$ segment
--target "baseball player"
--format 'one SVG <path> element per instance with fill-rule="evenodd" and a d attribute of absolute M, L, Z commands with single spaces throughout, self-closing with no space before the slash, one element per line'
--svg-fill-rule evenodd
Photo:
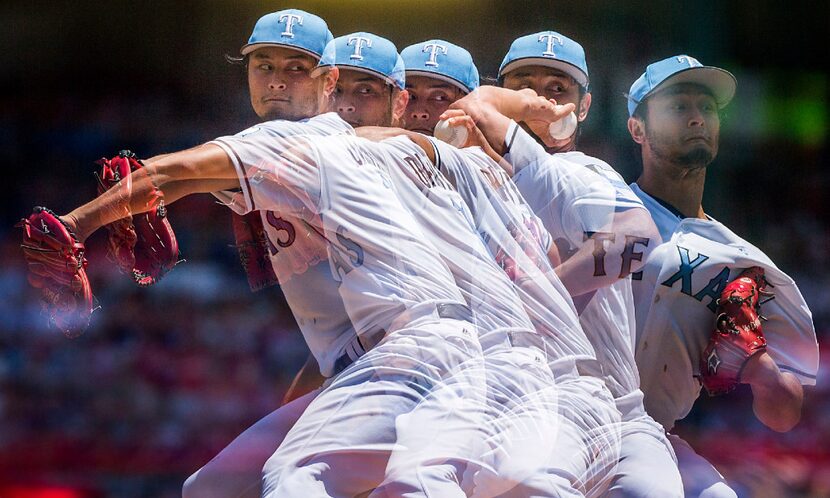
<path fill-rule="evenodd" d="M 545 253 L 551 245 L 546 231 L 505 175 L 492 161 L 483 161 L 470 151 L 460 152 L 450 148 L 442 157 L 441 168 L 471 208 L 475 218 L 496 211 L 496 222 L 503 228 L 508 227 L 511 234 L 519 240 L 536 241 L 529 246 L 524 245 L 524 251 L 535 255 L 537 264 L 546 258 Z M 406 66 L 408 87 L 411 92 L 407 126 L 410 130 L 424 130 L 431 134 L 438 116 L 451 102 L 475 89 L 478 85 L 477 71 L 468 52 L 450 43 L 440 40 L 430 40 L 407 47 L 402 54 Z M 514 275 L 526 273 L 516 271 L 512 257 L 505 257 L 505 250 L 499 242 L 511 236 L 496 236 L 492 224 L 480 222 L 477 228 L 491 248 L 492 254 Z M 552 354 L 552 362 L 575 356 L 594 357 L 589 345 L 581 353 L 579 345 L 585 338 L 580 330 L 571 340 L 571 348 L 547 345 L 558 354 Z M 541 319 L 538 309 L 529 311 L 540 329 L 542 323 L 552 323 L 551 317 Z M 532 302 L 531 293 L 520 287 L 524 302 Z M 570 323 L 565 319 L 559 318 L 559 323 Z M 571 325 L 564 329 L 580 329 Z M 548 300 L 555 301 L 555 297 L 547 296 Z M 409 82 L 414 77 L 414 83 Z"/>
<path fill-rule="evenodd" d="M 338 43 L 331 45 L 322 65 L 337 67 L 340 75 L 333 95 L 331 110 L 337 112 L 341 118 L 353 126 L 371 125 L 376 126 L 390 126 L 400 121 L 407 104 L 408 94 L 404 87 L 404 74 L 402 66 L 396 68 L 397 60 L 371 59 L 377 51 L 372 52 L 374 42 L 388 48 L 390 42 L 373 34 L 362 32 L 358 32 L 338 38 Z M 320 386 L 326 378 L 321 376 L 314 356 L 310 355 L 305 364 L 295 378 L 285 398 L 292 399 L 311 389 Z M 337 58 L 338 49 L 341 57 Z M 389 74 L 382 78 L 381 74 Z"/>
<path fill-rule="evenodd" d="M 323 78 L 311 76 L 327 43 L 333 39 L 324 20 L 310 13 L 294 9 L 288 9 L 265 15 L 257 21 L 247 43 L 239 50 L 246 67 L 251 104 L 257 115 L 263 120 L 279 119 L 285 121 L 278 128 L 283 135 L 298 133 L 317 133 L 321 134 L 350 132 L 349 127 L 331 116 L 314 120 L 314 127 L 300 122 L 326 111 L 332 88 L 324 88 Z M 266 258 L 275 275 L 281 275 L 282 291 L 289 301 L 296 320 L 307 337 L 320 337 L 319 331 L 348 334 L 352 326 L 340 303 L 328 303 L 308 298 L 305 288 L 325 273 L 324 252 L 318 240 L 315 248 L 302 223 L 277 211 L 265 211 L 234 219 L 237 231 L 240 218 L 255 223 L 260 216 L 269 248 Z M 183 496 L 260 496 L 261 467 L 314 396 L 310 395 L 279 411 L 270 414 L 244 432 L 208 463 L 187 479 L 183 488 Z M 314 360 L 315 377 L 320 376 L 319 368 Z"/>
<path fill-rule="evenodd" d="M 407 174 L 393 176 L 400 189 L 408 191 L 413 211 L 450 267 L 458 284 L 471 306 L 484 349 L 489 401 L 478 431 L 471 434 L 447 427 L 448 408 L 452 403 L 437 397 L 399 421 L 399 442 L 405 450 L 394 453 L 387 472 L 387 481 L 377 493 L 393 496 L 411 492 L 425 468 L 452 455 L 469 470 L 471 463 L 481 466 L 480 455 L 485 440 L 492 440 L 501 432 L 522 424 L 527 429 L 522 435 L 522 453 L 507 452 L 505 444 L 499 449 L 512 455 L 515 470 L 511 476 L 499 475 L 498 489 L 508 490 L 516 479 L 532 474 L 553 450 L 557 427 L 553 379 L 540 350 L 532 345 L 514 348 L 505 334 L 533 334 L 533 326 L 507 277 L 499 268 L 467 216 L 460 216 L 467 209 L 460 197 L 433 165 L 424 158 L 416 170 L 412 170 L 412 162 L 398 160 L 394 168 Z M 468 53 L 459 47 L 435 39 L 444 52 L 450 47 L 450 54 L 465 56 L 467 63 L 457 67 L 468 69 L 467 83 L 473 87 L 478 84 L 477 72 Z M 405 153 L 407 141 L 391 141 L 387 142 Z M 493 496 L 498 492 L 492 485 L 489 490 L 477 489 L 482 496 Z M 563 479 L 555 485 L 571 492 L 572 483 Z M 448 468 L 461 480 L 463 466 Z M 410 46 L 401 54 L 405 59 L 416 50 Z M 430 153 L 434 146 L 427 141 L 423 148 Z M 447 443 L 457 441 L 455 448 L 447 448 Z M 470 445 L 470 440 L 479 440 L 479 445 Z M 411 87 L 407 71 L 407 89 Z"/>
<path fill-rule="evenodd" d="M 274 210 L 266 210 L 266 231 L 275 268 L 290 306 L 325 375 L 331 375 L 342 369 L 362 352 L 362 348 L 336 289 L 336 282 L 331 276 L 325 242 L 300 218 Z M 337 68 L 322 71 L 313 77 L 309 74 L 331 35 L 321 18 L 299 11 L 289 10 L 268 15 L 260 19 L 243 51 L 248 58 L 249 84 L 254 108 L 260 115 L 271 116 L 284 111 L 288 117 L 298 117 L 299 108 L 306 106 L 309 117 L 326 108 L 337 77 Z M 185 484 L 184 494 L 196 496 L 237 496 L 248 493 L 258 497 L 262 465 L 303 410 L 319 391 L 316 391 L 266 418 L 246 432 Z M 188 166 L 177 170 L 180 181 L 168 186 L 165 198 L 169 204 L 185 194 L 196 191 L 213 191 L 227 182 L 227 178 L 216 178 L 205 164 L 231 164 L 224 152 L 217 154 L 216 147 L 207 145 L 190 151 L 149 160 L 145 169 L 133 185 L 139 190 L 156 182 L 145 175 L 158 169 L 169 172 L 167 165 Z M 351 127 L 331 113 L 299 122 L 274 121 L 243 131 L 239 136 L 285 136 L 296 134 L 351 133 Z M 76 227 L 78 236 L 84 238 L 96 227 L 108 222 L 107 216 L 116 211 L 106 207 L 101 210 L 77 210 L 67 217 Z M 321 281 L 334 283 L 334 293 L 325 294 L 318 289 Z M 130 193 L 120 192 L 120 198 L 129 199 Z M 184 171 L 189 167 L 197 167 L 198 173 Z M 142 208 L 133 205 L 136 213 Z M 236 186 L 238 179 L 229 182 Z"/>
<path fill-rule="evenodd" d="M 277 209 L 263 211 L 267 236 L 271 249 L 271 259 L 287 299 L 310 345 L 315 342 L 324 348 L 312 348 L 313 352 L 324 357 L 318 359 L 324 374 L 331 375 L 361 353 L 363 345 L 354 335 L 352 323 L 336 295 L 326 298 L 327 294 L 319 290 L 319 286 L 333 283 L 329 270 L 329 261 L 323 239 L 302 219 Z M 237 496 L 246 493 L 259 496 L 262 465 L 278 445 L 289 428 L 319 391 L 314 392 L 269 415 L 249 429 L 185 483 L 184 494 L 190 496 Z M 290 54 L 286 60 L 307 59 L 306 53 L 311 51 L 306 44 L 315 43 L 313 54 L 322 55 L 321 42 L 332 37 L 322 23 L 325 37 L 320 37 L 319 18 L 289 10 L 266 16 L 258 22 L 250 41 L 241 51 L 260 65 L 248 67 L 251 73 L 264 72 L 269 86 L 261 99 L 251 97 L 255 107 L 262 105 L 273 107 L 317 95 L 317 93 L 291 95 L 289 82 L 307 81 L 305 88 L 320 90 L 308 66 L 286 68 L 288 76 L 282 80 L 273 67 L 284 62 L 274 57 L 264 58 L 261 53 L 279 51 Z M 294 133 L 325 133 L 327 128 L 317 125 L 321 120 L 312 120 L 301 125 L 268 123 L 268 135 L 285 136 Z M 339 355 L 333 350 L 325 351 L 327 336 L 339 337 L 338 342 L 350 335 L 352 343 L 333 347 L 343 350 Z M 256 136 L 265 125 L 241 132 L 240 136 Z M 348 126 L 334 118 L 337 127 L 332 132 L 348 131 Z M 252 76 L 250 84 L 254 96 L 260 79 Z M 227 194 L 216 194 L 221 198 L 229 199 Z M 318 25 L 318 32 L 309 31 Z"/>
<path fill-rule="evenodd" d="M 521 37 L 514 41 L 499 70 L 499 78 L 506 89 L 524 91 L 518 93 L 486 86 L 452 105 L 471 114 L 498 152 L 503 153 L 517 187 L 556 242 L 562 262 L 555 269 L 575 301 L 582 325 L 597 352 L 605 380 L 623 417 L 621 458 L 609 490 L 611 496 L 682 496 L 681 481 L 672 451 L 661 428 L 645 413 L 634 354 L 634 308 L 629 274 L 638 269 L 659 240 L 656 229 L 643 205 L 609 165 L 575 150 L 578 128 L 569 138 L 554 140 L 547 133 L 547 123 L 534 123 L 527 111 L 538 105 L 535 93 L 574 109 L 580 123 L 586 118 L 591 102 L 584 51 L 578 43 L 563 35 L 550 31 Z M 527 122 L 544 140 L 547 150 L 519 125 L 506 119 L 503 113 Z M 646 472 L 645 469 L 661 469 L 657 472 Z"/>
<path fill-rule="evenodd" d="M 689 55 L 678 55 L 650 64 L 631 87 L 628 97 L 628 128 L 633 140 L 640 145 L 644 171 L 631 187 L 642 200 L 660 230 L 664 243 L 657 247 L 633 283 L 637 315 L 637 356 L 647 411 L 668 430 L 691 410 L 703 384 L 710 392 L 731 389 L 738 383 L 750 384 L 753 396 L 753 409 L 758 419 L 773 430 L 786 432 L 799 421 L 803 397 L 802 385 L 815 385 L 818 362 L 818 351 L 811 314 L 794 282 L 762 252 L 707 214 L 701 204 L 707 168 L 717 155 L 720 135 L 719 110 L 729 103 L 736 91 L 736 79 L 724 69 L 705 66 Z M 716 469 L 674 434 L 670 438 L 676 452 L 687 496 L 736 496 Z M 765 320 L 754 319 L 740 334 L 741 317 L 732 316 L 728 306 L 745 305 L 752 298 Z M 753 297 L 736 301 L 730 291 L 752 290 Z M 718 329 L 732 327 L 735 333 L 714 333 L 718 313 Z M 759 302 L 758 294 L 775 299 Z M 740 352 L 729 356 L 724 346 Z M 756 310 L 743 310 L 751 316 Z"/>
<path fill-rule="evenodd" d="M 417 394 L 409 393 L 399 387 L 395 392 L 388 387 L 397 385 L 395 380 L 375 380 L 367 386 L 372 389 L 367 391 L 364 381 L 367 375 L 379 376 L 373 369 L 380 357 L 387 363 L 393 360 L 398 363 L 407 361 L 406 354 L 394 353 L 399 346 L 392 340 L 387 340 L 358 364 L 363 366 L 348 374 L 344 373 L 308 408 L 283 444 L 266 467 L 264 494 L 273 493 L 280 496 L 307 492 L 309 488 L 305 481 L 310 473 L 334 489 L 350 489 L 352 493 L 371 486 L 374 473 L 365 469 L 370 467 L 383 476 L 384 444 L 388 445 L 395 442 L 394 418 L 401 406 L 408 406 L 402 399 L 411 403 L 411 399 L 417 399 Z M 336 39 L 332 44 L 339 49 L 335 52 L 327 49 L 319 66 L 324 69 L 329 61 L 327 54 L 339 53 L 349 54 L 347 46 L 355 45 L 353 56 L 360 54 L 359 63 L 350 64 L 344 71 L 350 71 L 352 87 L 367 86 L 373 83 L 367 79 L 376 77 L 370 73 L 384 75 L 389 80 L 394 81 L 395 64 L 391 64 L 388 68 L 376 62 L 388 60 L 383 53 L 392 53 L 397 59 L 397 53 L 388 41 L 365 32 Z M 357 329 L 381 327 L 371 322 L 378 319 L 374 311 L 365 307 L 373 300 L 366 298 L 366 293 L 372 295 L 371 284 L 359 293 L 343 295 L 344 302 Z M 350 248 L 349 260 L 342 262 L 336 257 L 332 265 L 345 275 L 361 277 L 361 272 L 352 269 L 340 270 L 341 264 L 354 265 L 354 258 L 361 259 L 357 254 L 361 244 L 348 240 L 348 236 L 338 231 L 337 239 Z M 318 459 L 324 459 L 330 467 L 323 471 L 308 465 L 298 465 L 292 469 L 290 465 L 282 463 L 272 465 L 272 461 L 281 462 L 281 458 L 296 459 L 304 451 Z M 348 452 L 372 452 L 371 458 L 364 455 L 363 473 L 353 474 L 342 472 L 343 458 Z M 348 169 L 342 158 L 347 155 L 359 160 L 348 147 L 336 154 L 333 146 L 326 149 L 337 161 L 325 162 L 318 156 L 313 169 L 322 168 L 322 164 L 337 164 L 337 174 Z M 235 144 L 234 157 L 252 158 L 250 165 L 260 165 L 262 151 L 244 141 Z M 330 433 L 341 434 L 351 430 L 352 439 L 342 438 L 333 446 L 324 435 Z M 377 410 L 374 406 L 383 406 L 390 414 L 383 425 L 373 413 Z M 375 211 L 393 215 L 398 219 L 404 219 L 404 215 L 381 206 L 375 206 Z M 364 200 L 363 216 L 370 219 L 371 203 Z M 402 328 L 396 333 L 399 337 L 406 334 L 406 320 L 394 326 Z M 341 104 L 340 95 L 349 95 L 350 85 L 345 85 L 338 96 L 337 104 Z M 361 424 L 361 417 L 372 416 L 370 424 Z M 405 263 L 406 273 L 412 272 L 415 264 Z M 333 181 L 335 173 L 325 173 L 326 181 Z M 443 316 L 439 313 L 437 318 L 445 320 L 454 319 L 452 315 Z M 429 379 L 424 380 L 425 375 L 420 374 L 420 385 L 429 383 Z M 319 420 L 325 420 L 325 430 L 318 427 Z M 405 282 L 407 278 L 395 277 L 392 281 Z M 417 257 L 417 252 L 407 251 L 408 257 Z M 334 214 L 328 214 L 326 221 L 337 219 Z M 445 289 L 445 283 L 439 282 L 433 286 Z M 405 311 L 401 314 L 409 320 L 414 319 Z M 372 450 L 361 449 L 360 444 L 369 445 Z M 277 203 L 286 211 L 285 201 Z M 455 307 L 448 306 L 445 313 L 450 313 Z M 422 326 L 416 331 L 423 334 L 426 329 Z M 429 337 L 430 341 L 439 345 L 444 344 Z M 474 422 L 467 422 L 464 426 L 475 427 Z M 428 344 L 421 344 L 419 349 L 426 350 Z M 466 388 L 462 386 L 455 389 L 464 393 Z M 365 432 L 354 430 L 355 425 L 361 427 Z M 393 332 L 389 326 L 382 329 L 389 333 Z M 337 202 L 338 209 L 342 209 L 343 202 Z M 394 273 L 394 268 L 389 270 L 389 279 Z M 309 167 L 306 162 L 294 165 Z M 340 192 L 340 189 L 329 189 L 329 192 Z M 252 183 L 263 183 L 263 179 L 258 179 Z M 416 314 L 414 320 L 424 320 Z M 441 368 L 439 362 L 431 368 Z M 269 471 L 273 466 L 279 473 Z M 375 119 L 384 119 L 380 113 Z M 308 188 L 304 187 L 299 191 L 307 192 Z M 362 236 L 366 230 L 365 226 L 360 232 Z M 421 258 L 424 262 L 429 263 L 428 258 Z M 422 351 L 417 358 L 425 356 Z M 353 180 L 361 175 L 352 175 Z M 421 479 L 426 471 L 421 470 Z M 382 191 L 374 194 L 383 196 Z M 424 337 L 417 337 L 423 343 Z M 360 92 L 361 96 L 365 97 L 365 92 Z M 357 475 L 360 479 L 351 479 Z M 365 261 L 360 267 L 365 268 Z M 236 195 L 237 201 L 242 197 Z M 344 112 L 352 112 L 347 108 Z"/>
<path fill-rule="evenodd" d="M 362 50 L 367 50 L 362 46 L 365 44 L 370 44 L 372 45 L 374 49 L 370 53 L 374 54 L 375 53 L 379 50 L 383 48 L 383 40 L 373 36 L 369 35 L 368 41 L 366 40 L 367 36 L 362 36 L 366 34 L 361 34 L 361 38 L 365 40 L 361 41 L 354 40 L 361 44 L 357 47 L 364 49 Z M 356 73 L 360 72 L 359 69 L 365 69 L 367 68 L 377 72 L 374 73 L 376 74 L 382 74 L 381 71 L 387 71 L 387 69 L 382 68 L 378 69 L 376 65 L 372 66 L 371 64 L 367 64 L 362 67 L 357 65 L 353 66 L 351 70 Z M 261 433 L 268 426 L 264 424 L 260 426 L 261 430 L 258 432 Z M 350 37 L 345 37 L 344 39 L 340 40 L 337 42 L 341 41 L 346 42 L 345 44 L 348 46 L 347 42 L 349 41 L 348 38 Z M 372 57 L 368 57 L 364 63 L 368 62 L 372 62 L 374 60 Z M 365 73 L 361 79 L 366 79 L 365 76 L 370 73 Z M 291 454 L 290 450 L 285 450 L 284 453 L 286 453 Z M 392 53 L 395 54 L 394 50 L 393 48 Z M 333 425 L 333 427 L 338 427 L 335 425 Z M 379 430 L 376 428 L 374 428 L 374 430 Z M 361 83 L 367 83 L 365 81 Z M 349 53 L 345 52 L 343 52 L 347 54 Z M 379 93 L 381 92 L 377 92 L 375 93 Z M 473 424 L 469 424 L 467 425 L 471 425 Z M 321 64 L 324 65 L 326 64 Z M 250 430 L 249 433 L 251 432 Z"/>
<path fill-rule="evenodd" d="M 538 351 L 512 350 L 507 336 L 508 332 L 532 332 L 533 326 L 511 284 L 490 254 L 474 228 L 469 214 L 462 200 L 434 165 L 433 144 L 421 141 L 422 151 L 408 139 L 383 142 L 397 152 L 384 157 L 390 166 L 392 181 L 449 267 L 473 312 L 473 316 L 487 359 L 486 369 L 490 371 L 499 363 L 513 366 L 506 375 L 515 390 L 500 389 L 504 397 L 503 404 L 486 406 L 485 398 L 492 389 L 490 385 L 475 393 L 469 388 L 478 382 L 446 384 L 443 389 L 432 392 L 429 399 L 412 412 L 398 418 L 398 448 L 388 464 L 386 481 L 375 493 L 380 496 L 409 496 L 418 491 L 437 496 L 450 496 L 450 490 L 420 489 L 428 469 L 442 468 L 459 482 L 469 464 L 479 465 L 485 443 L 499 428 L 491 421 L 510 406 L 514 417 L 533 418 L 534 437 L 528 436 L 524 454 L 526 465 L 517 465 L 525 475 L 534 472 L 551 448 L 539 444 L 540 440 L 553 439 L 556 412 L 547 405 L 554 405 L 552 376 L 543 362 L 535 363 L 534 359 L 541 359 Z M 344 91 L 337 95 L 335 104 L 343 117 L 366 124 L 389 126 L 391 122 L 375 109 L 343 105 L 353 102 Z M 460 402 L 481 414 L 475 426 L 462 427 L 451 422 Z M 337 60 L 342 75 L 351 70 L 351 59 L 345 56 Z M 398 116 L 394 102 L 386 101 L 389 113 Z M 479 373 L 481 381 L 486 378 L 483 369 Z M 376 83 L 385 83 L 375 74 Z M 565 482 L 561 485 L 569 489 L 571 483 Z M 366 73 L 362 79 L 370 83 Z M 411 88 L 407 76 L 407 91 Z"/>

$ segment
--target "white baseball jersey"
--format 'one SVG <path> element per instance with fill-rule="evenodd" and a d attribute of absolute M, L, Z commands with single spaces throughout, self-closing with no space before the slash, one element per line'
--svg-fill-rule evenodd
<path fill-rule="evenodd" d="M 260 211 L 269 245 L 269 256 L 284 295 L 295 319 L 319 365 L 322 374 L 329 377 L 333 372 L 333 364 L 355 336 L 353 327 L 343 305 L 329 267 L 325 240 L 302 219 L 280 209 L 269 210 L 256 205 Z M 256 161 L 259 156 L 268 157 L 269 144 L 273 139 L 301 135 L 353 134 L 355 130 L 335 113 L 327 113 L 296 122 L 276 120 L 255 125 L 233 136 L 222 137 L 211 142 L 223 148 L 239 170 L 243 161 L 241 153 L 246 151 L 249 160 Z M 252 200 L 248 180 L 240 177 L 242 192 L 217 192 L 213 194 L 237 213 L 246 213 Z"/>
<path fill-rule="evenodd" d="M 498 167 L 480 148 L 472 147 L 460 150 L 433 139 L 437 154 L 438 165 L 471 208 L 479 232 L 497 260 L 509 260 L 508 266 L 516 266 L 515 282 L 517 290 L 537 330 L 544 332 L 551 359 L 567 359 L 594 365 L 596 354 L 580 325 L 572 302 L 565 288 L 551 269 L 543 248 L 550 240 L 536 229 L 536 222 L 521 206 L 523 202 L 520 195 L 506 178 L 501 179 Z M 493 187 L 493 181 L 501 186 L 497 189 Z"/>
<path fill-rule="evenodd" d="M 347 135 L 311 138 L 310 134 L 286 138 L 285 129 L 310 123 L 337 126 L 347 134 L 352 129 L 334 113 L 313 118 L 304 123 L 267 122 L 235 136 L 223 137 L 213 142 L 225 150 L 235 166 L 242 189 L 224 199 L 238 214 L 258 210 L 274 212 L 281 222 L 264 224 L 269 238 L 280 247 L 273 255 L 276 269 L 288 269 L 293 275 L 278 271 L 285 295 L 304 336 L 324 375 L 329 375 L 355 333 L 372 335 L 387 328 L 401 312 L 416 304 L 429 301 L 464 302 L 446 267 L 420 232 L 420 228 L 392 194 L 387 173 L 375 164 L 359 157 L 343 158 L 342 151 L 353 149 L 342 145 L 326 147 L 327 143 L 336 144 Z M 284 221 L 291 224 L 304 240 L 295 247 L 287 242 Z M 307 261 L 306 269 L 298 272 L 297 261 Z"/>
<path fill-rule="evenodd" d="M 688 414 L 700 392 L 701 385 L 696 377 L 699 373 L 699 361 L 715 325 L 716 301 L 725 285 L 748 267 L 761 266 L 776 298 L 761 305 L 761 312 L 768 320 L 763 322 L 763 329 L 767 342 L 767 351 L 782 371 L 792 373 L 805 385 L 815 385 L 818 364 L 818 348 L 811 314 L 801 294 L 792 279 L 776 267 L 764 253 L 713 219 L 684 218 L 676 209 L 644 192 L 635 183 L 631 187 L 651 213 L 666 242 L 656 248 L 640 274 L 635 276 L 633 285 L 637 315 L 637 343 L 636 356 L 641 374 L 641 388 L 644 392 L 646 409 L 658 422 L 668 429 Z"/>
<path fill-rule="evenodd" d="M 369 142 L 362 145 L 363 150 L 375 156 L 389 167 L 391 177 L 398 195 L 422 226 L 428 239 L 437 249 L 451 270 L 456 282 L 470 306 L 480 335 L 496 334 L 488 341 L 504 344 L 506 331 L 533 331 L 533 326 L 524 310 L 511 282 L 497 265 L 475 228 L 473 217 L 464 201 L 420 147 L 404 136 L 382 141 L 382 147 Z"/>
<path fill-rule="evenodd" d="M 591 244 L 595 279 L 599 277 L 594 291 L 574 298 L 583 328 L 594 346 L 604 371 L 606 384 L 617 399 L 636 392 L 639 386 L 639 376 L 634 358 L 634 306 L 629 278 L 617 278 L 623 268 L 642 260 L 649 245 L 654 246 L 656 241 L 649 241 L 639 233 L 624 233 L 615 225 L 616 215 L 621 214 L 642 221 L 642 229 L 653 225 L 642 203 L 630 190 L 618 173 L 603 161 L 578 152 L 549 154 L 520 127 L 512 122 L 505 143 L 508 149 L 505 159 L 515 167 L 513 180 L 531 208 L 539 216 L 548 232 L 552 235 L 564 263 L 586 244 Z M 603 240 L 611 237 L 627 238 L 626 252 L 622 254 L 606 254 Z"/>

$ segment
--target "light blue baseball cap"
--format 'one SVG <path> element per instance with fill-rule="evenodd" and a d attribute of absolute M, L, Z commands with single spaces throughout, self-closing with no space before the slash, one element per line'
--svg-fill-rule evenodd
<path fill-rule="evenodd" d="M 560 70 L 572 77 L 580 85 L 587 88 L 589 83 L 587 64 L 583 47 L 575 41 L 559 33 L 552 31 L 545 31 L 518 38 L 513 42 L 500 67 L 498 75 L 502 76 L 515 69 L 526 66 L 545 66 Z"/>
<path fill-rule="evenodd" d="M 461 47 L 445 41 L 435 39 L 414 44 L 407 47 L 400 53 L 404 62 L 407 76 L 425 76 L 447 82 L 457 87 L 467 94 L 479 87 L 479 73 L 469 52 Z"/>
<path fill-rule="evenodd" d="M 647 67 L 645 72 L 633 83 L 627 96 L 629 115 L 632 116 L 640 103 L 659 90 L 678 83 L 696 83 L 710 90 L 720 108 L 724 107 L 730 102 L 736 91 L 737 82 L 734 76 L 728 71 L 712 66 L 704 66 L 696 59 L 687 55 L 677 55 L 651 64 Z"/>
<path fill-rule="evenodd" d="M 405 89 L 405 69 L 403 61 L 397 50 L 396 46 L 390 41 L 374 34 L 363 32 L 357 32 L 347 35 L 338 37 L 328 43 L 318 64 L 317 69 L 333 66 L 360 71 L 380 78 L 402 90 Z"/>
<path fill-rule="evenodd" d="M 319 60 L 328 42 L 332 40 L 333 36 L 322 18 L 304 11 L 295 9 L 287 9 L 265 15 L 258 20 L 254 27 L 247 44 L 241 48 L 240 53 L 246 55 L 263 46 L 280 46 L 294 49 L 307 54 Z"/>

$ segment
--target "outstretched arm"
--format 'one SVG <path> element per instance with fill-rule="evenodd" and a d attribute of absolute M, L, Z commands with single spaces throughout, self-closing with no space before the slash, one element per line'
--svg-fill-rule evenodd
<path fill-rule="evenodd" d="M 548 125 L 566 116 L 576 108 L 572 103 L 559 106 L 554 102 L 539 96 L 531 89 L 516 91 L 493 86 L 482 86 L 450 105 L 449 110 L 460 110 L 472 117 L 492 147 L 500 154 L 505 154 L 505 136 L 512 120 L 526 123 L 536 135 L 542 139 L 547 147 L 554 147 L 558 144 L 549 136 Z"/>
<path fill-rule="evenodd" d="M 122 218 L 129 214 L 136 214 L 148 211 L 156 206 L 160 191 L 168 204 L 190 194 L 237 188 L 239 184 L 237 173 L 229 157 L 220 147 L 212 144 L 206 144 L 180 152 L 155 157 L 145 162 L 145 167 L 135 171 L 129 177 L 94 200 L 74 210 L 61 218 L 73 228 L 78 238 L 82 241 L 99 228 Z"/>

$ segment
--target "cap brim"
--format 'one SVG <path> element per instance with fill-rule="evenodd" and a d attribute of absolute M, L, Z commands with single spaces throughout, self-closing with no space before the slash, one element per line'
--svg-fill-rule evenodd
<path fill-rule="evenodd" d="M 719 107 L 724 107 L 731 101 L 735 94 L 737 85 L 736 78 L 729 72 L 720 68 L 709 66 L 695 66 L 678 72 L 666 79 L 644 96 L 643 100 L 668 87 L 669 86 L 681 83 L 692 83 L 697 84 L 709 89 L 712 93 Z"/>
<path fill-rule="evenodd" d="M 511 71 L 526 66 L 542 66 L 557 69 L 572 77 L 577 83 L 586 88 L 589 82 L 588 77 L 580 68 L 570 63 L 555 59 L 539 57 L 527 57 L 514 60 L 509 63 L 502 68 L 498 76 L 502 76 Z"/>
<path fill-rule="evenodd" d="M 375 77 L 379 78 L 395 87 L 398 87 L 398 83 L 391 78 L 384 74 L 374 70 L 359 66 L 355 66 L 347 64 L 335 64 L 333 65 L 319 66 L 312 71 L 312 76 L 316 76 L 322 69 L 333 67 L 337 67 L 343 69 L 353 70 L 359 72 L 365 73 Z"/>
<path fill-rule="evenodd" d="M 240 54 L 244 56 L 260 48 L 271 46 L 285 48 L 294 50 L 310 56 L 319 61 L 321 55 L 307 49 L 293 45 L 271 42 L 256 42 L 258 43 L 246 44 L 240 50 Z"/>
<path fill-rule="evenodd" d="M 436 79 L 450 84 L 458 88 L 466 94 L 470 92 L 466 85 L 460 81 L 440 73 L 423 70 L 406 70 L 406 76 L 421 76 Z"/>

